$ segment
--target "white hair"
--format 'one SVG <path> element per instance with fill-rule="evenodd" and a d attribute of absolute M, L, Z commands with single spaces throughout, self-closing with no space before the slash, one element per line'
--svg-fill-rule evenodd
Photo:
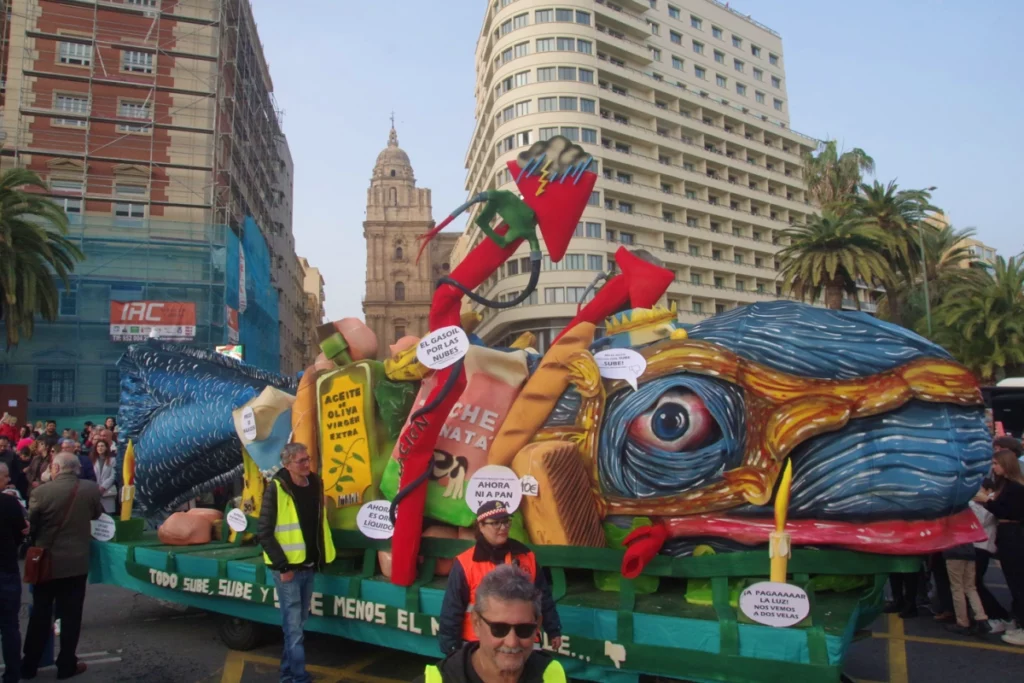
<path fill-rule="evenodd" d="M 66 452 L 60 452 L 53 457 L 53 464 L 57 467 L 58 473 L 71 472 L 79 474 L 81 467 L 78 457 L 72 453 Z"/>

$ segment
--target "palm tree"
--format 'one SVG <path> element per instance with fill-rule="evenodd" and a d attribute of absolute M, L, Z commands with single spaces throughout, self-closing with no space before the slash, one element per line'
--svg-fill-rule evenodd
<path fill-rule="evenodd" d="M 976 234 L 973 228 L 959 230 L 948 224 L 938 229 L 924 222 L 922 228 L 924 247 L 924 263 L 927 267 L 925 274 L 929 283 L 929 304 L 933 310 L 946 298 L 953 287 L 972 281 L 977 282 L 981 274 L 978 268 L 972 266 L 973 256 L 964 242 Z M 920 273 L 912 280 L 903 280 L 893 295 L 897 299 L 895 307 L 902 312 L 903 319 L 907 326 L 922 334 L 926 333 L 925 320 L 926 310 L 922 284 L 922 277 Z M 891 321 L 890 302 L 887 294 L 879 301 L 878 316 Z"/>
<path fill-rule="evenodd" d="M 866 223 L 858 216 L 850 214 L 837 214 L 827 210 L 821 215 L 812 215 L 807 223 L 782 231 L 781 236 L 789 242 L 777 255 L 780 262 L 780 275 L 786 284 L 786 289 L 793 292 L 797 298 L 815 300 L 824 292 L 825 307 L 836 310 L 841 310 L 844 292 L 856 299 L 858 281 L 886 280 L 890 275 L 888 265 L 881 253 L 885 235 L 877 227 Z"/>
<path fill-rule="evenodd" d="M 900 303 L 899 291 L 906 282 L 913 282 L 916 275 L 921 272 L 922 251 L 919 245 L 923 238 L 919 231 L 928 211 L 938 210 L 930 202 L 931 196 L 929 190 L 899 190 L 895 180 L 885 185 L 875 181 L 870 185 L 864 183 L 859 186 L 859 192 L 852 198 L 851 209 L 867 223 L 876 227 L 887 236 L 882 243 L 882 255 L 889 264 L 890 277 L 880 282 L 885 289 L 891 322 L 904 324 Z"/>
<path fill-rule="evenodd" d="M 39 313 L 45 320 L 55 320 L 59 310 L 59 294 L 54 275 L 62 281 L 65 288 L 69 288 L 69 276 L 76 262 L 85 257 L 80 249 L 66 237 L 68 222 L 65 212 L 48 197 L 28 190 L 48 191 L 47 185 L 34 172 L 21 168 L 13 168 L 0 175 L 0 318 L 5 324 L 8 349 L 33 333 L 35 315 Z"/>
<path fill-rule="evenodd" d="M 951 288 L 936 312 L 936 317 L 941 326 L 938 336 L 940 341 L 966 366 L 973 371 L 984 381 L 996 381 L 1005 376 L 1019 374 L 1024 370 L 1024 254 L 1008 259 L 999 256 L 992 270 L 980 270 L 976 280 L 967 280 Z"/>
<path fill-rule="evenodd" d="M 840 154 L 836 140 L 830 140 L 823 143 L 816 153 L 809 153 L 804 155 L 806 184 L 813 202 L 825 209 L 841 212 L 840 207 L 848 204 L 850 198 L 861 182 L 864 174 L 872 174 L 874 170 L 874 161 L 864 150 L 857 148 Z"/>

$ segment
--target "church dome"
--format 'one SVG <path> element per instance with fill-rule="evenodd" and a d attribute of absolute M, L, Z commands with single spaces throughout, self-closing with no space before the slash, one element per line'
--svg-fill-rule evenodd
<path fill-rule="evenodd" d="M 412 166 L 407 153 L 398 146 L 397 132 L 392 125 L 387 145 L 378 155 L 374 168 L 373 179 L 392 178 L 398 178 L 410 180 L 414 179 Z"/>

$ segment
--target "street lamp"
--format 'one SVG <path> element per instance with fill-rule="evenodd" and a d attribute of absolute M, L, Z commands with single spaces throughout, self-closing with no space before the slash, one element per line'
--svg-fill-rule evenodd
<path fill-rule="evenodd" d="M 930 300 L 925 245 L 923 235 L 922 221 L 918 220 L 917 225 L 922 262 L 923 269 L 922 273 L 924 289 L 926 318 L 927 328 L 929 337 L 933 335 L 932 320 L 930 306 Z M 930 193 L 937 189 L 935 185 L 926 189 L 926 192 Z"/>

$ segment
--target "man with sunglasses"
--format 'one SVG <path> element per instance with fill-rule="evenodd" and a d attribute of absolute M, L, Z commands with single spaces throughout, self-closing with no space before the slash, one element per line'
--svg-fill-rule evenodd
<path fill-rule="evenodd" d="M 335 560 L 335 550 L 325 512 L 323 482 L 311 469 L 311 458 L 304 444 L 292 443 L 285 446 L 281 455 L 282 467 L 265 488 L 259 520 L 258 534 L 265 562 L 271 570 L 281 612 L 284 641 L 279 680 L 283 683 L 309 683 L 313 680 L 306 671 L 303 628 L 308 617 L 316 571 Z"/>
<path fill-rule="evenodd" d="M 542 625 L 552 647 L 556 650 L 561 646 L 561 624 L 548 582 L 532 551 L 521 543 L 509 538 L 511 515 L 503 501 L 490 501 L 483 504 L 477 512 L 476 545 L 456 557 L 451 570 L 442 606 L 438 636 L 442 652 L 450 655 L 465 643 L 477 640 L 471 609 L 476 600 L 476 593 L 484 577 L 497 567 L 504 565 L 514 565 L 523 571 L 535 585 L 541 597 L 543 618 Z"/>
<path fill-rule="evenodd" d="M 416 678 L 413 683 L 565 683 L 567 679 L 562 665 L 549 654 L 533 648 L 536 634 L 540 625 L 542 595 L 531 578 L 521 568 L 502 563 L 484 576 L 476 590 L 476 598 L 469 616 L 478 641 L 468 642 L 437 665 L 428 665 L 423 676 Z"/>

